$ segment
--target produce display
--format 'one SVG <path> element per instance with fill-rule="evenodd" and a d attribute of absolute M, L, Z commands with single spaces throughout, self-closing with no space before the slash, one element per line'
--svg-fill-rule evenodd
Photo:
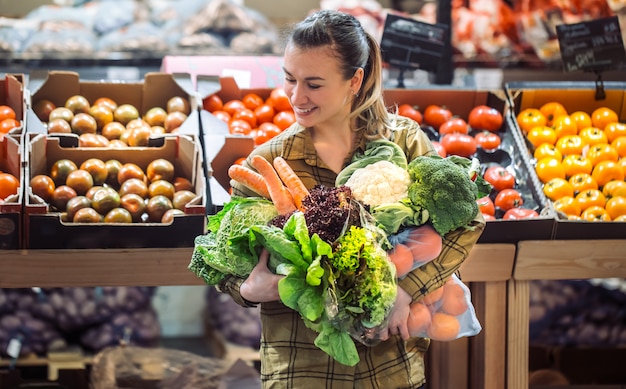
<path fill-rule="evenodd" d="M 175 134 L 191 112 L 190 103 L 186 98 L 178 96 L 170 97 L 165 107 L 152 107 L 142 114 L 136 106 L 127 103 L 119 104 L 109 97 L 100 97 L 91 102 L 85 97 L 81 95 L 75 95 L 68 98 L 63 106 L 57 106 L 51 101 L 47 99 L 38 100 L 33 102 L 33 110 L 37 116 L 44 124 L 49 134 L 76 134 L 79 138 L 79 147 L 146 147 L 151 136 L 171 133 Z"/>
<path fill-rule="evenodd" d="M 21 121 L 17 118 L 14 109 L 7 105 L 0 105 L 0 136 L 8 133 L 12 130 L 21 127 Z"/>
<path fill-rule="evenodd" d="M 143 222 L 160 223 L 170 223 L 176 214 L 184 214 L 186 204 L 197 197 L 190 180 L 176 174 L 174 164 L 166 159 L 161 158 L 151 161 L 145 169 L 132 162 L 123 163 L 116 159 L 104 161 L 94 157 L 86 160 L 79 165 L 69 159 L 60 159 L 53 163 L 48 174 L 37 174 L 30 179 L 30 187 L 33 193 L 51 206 L 51 211 L 60 212 L 63 222 L 88 223 L 139 223 Z"/>
<path fill-rule="evenodd" d="M 599 221 L 626 221 L 626 124 L 619 121 L 618 113 L 608 107 L 599 107 L 590 112 L 580 110 L 569 112 L 559 101 L 552 101 L 537 107 L 529 107 L 522 110 L 516 116 L 517 122 L 527 142 L 533 158 L 535 172 L 542 184 L 543 193 L 553 204 L 560 217 L 570 220 Z"/>

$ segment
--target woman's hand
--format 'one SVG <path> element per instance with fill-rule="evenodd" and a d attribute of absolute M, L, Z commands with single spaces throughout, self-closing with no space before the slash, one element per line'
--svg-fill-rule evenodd
<path fill-rule="evenodd" d="M 275 301 L 279 300 L 278 287 L 278 282 L 283 276 L 272 273 L 267 266 L 269 256 L 269 252 L 265 249 L 263 249 L 259 257 L 259 261 L 248 277 L 242 284 L 240 288 L 240 293 L 243 298 L 251 302 L 255 303 Z"/>
<path fill-rule="evenodd" d="M 389 318 L 387 329 L 381 332 L 380 337 L 383 341 L 388 339 L 390 335 L 397 335 L 401 336 L 403 340 L 408 340 L 410 337 L 408 327 L 408 320 L 410 309 L 410 305 L 412 302 L 411 296 L 403 289 L 399 286 L 397 286 L 397 296 Z"/>

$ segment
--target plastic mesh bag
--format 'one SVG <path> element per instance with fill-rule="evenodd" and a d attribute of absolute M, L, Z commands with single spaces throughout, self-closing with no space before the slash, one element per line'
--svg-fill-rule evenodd
<path fill-rule="evenodd" d="M 201 356 L 184 351 L 158 348 L 146 348 L 130 346 L 123 347 L 110 347 L 103 350 L 94 357 L 90 378 L 90 389 L 133 389 L 140 388 L 163 389 L 217 389 L 228 366 L 225 360 Z"/>

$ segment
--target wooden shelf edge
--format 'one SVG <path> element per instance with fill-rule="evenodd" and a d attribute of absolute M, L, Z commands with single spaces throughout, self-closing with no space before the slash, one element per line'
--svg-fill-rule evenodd
<path fill-rule="evenodd" d="M 486 243 L 475 245 L 471 251 L 468 257 L 462 264 L 460 268 L 461 279 L 465 282 L 505 281 L 512 278 L 513 268 L 516 251 L 516 245 L 505 243 Z"/>

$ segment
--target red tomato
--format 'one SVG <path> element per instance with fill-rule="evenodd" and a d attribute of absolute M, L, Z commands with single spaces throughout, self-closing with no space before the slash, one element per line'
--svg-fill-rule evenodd
<path fill-rule="evenodd" d="M 282 131 L 278 126 L 272 123 L 263 123 L 259 125 L 259 130 L 264 132 L 268 137 L 270 139 L 277 135 L 281 133 Z"/>
<path fill-rule="evenodd" d="M 498 220 L 497 219 L 495 216 L 483 213 L 482 212 L 483 217 L 485 220 L 486 221 Z"/>
<path fill-rule="evenodd" d="M 420 124 L 422 124 L 423 120 L 423 116 L 421 112 L 415 107 L 409 104 L 404 103 L 406 104 L 401 104 L 398 108 L 398 114 L 402 116 L 407 117 L 414 120 L 415 121 Z"/>
<path fill-rule="evenodd" d="M 433 127 L 438 130 L 441 125 L 452 118 L 452 112 L 447 108 L 443 106 L 435 105 L 430 105 L 425 109 L 424 114 L 424 121 Z"/>
<path fill-rule="evenodd" d="M 270 95 L 266 101 L 267 104 L 272 105 L 277 112 L 282 111 L 286 111 L 293 110 L 289 99 L 283 87 L 275 87 L 270 93 Z"/>
<path fill-rule="evenodd" d="M 295 116 L 293 112 L 294 111 L 283 110 L 285 111 L 280 111 L 275 115 L 273 119 L 273 123 L 278 126 L 281 130 L 284 130 L 293 124 L 296 120 Z"/>
<path fill-rule="evenodd" d="M 223 110 L 217 110 L 211 113 L 217 118 L 227 123 L 231 120 L 231 115 L 225 111 Z"/>
<path fill-rule="evenodd" d="M 208 111 L 212 113 L 223 108 L 223 102 L 221 98 L 217 95 L 216 94 L 212 94 L 203 100 L 203 108 Z"/>
<path fill-rule="evenodd" d="M 503 123 L 503 116 L 497 109 L 484 105 L 480 105 L 473 108 L 470 112 L 468 118 L 468 123 L 471 128 L 475 130 L 485 130 L 493 132 L 498 131 L 501 127 Z"/>
<path fill-rule="evenodd" d="M 234 113 L 233 115 L 232 113 L 232 119 L 239 119 L 247 121 L 250 125 L 253 128 L 257 127 L 257 119 L 254 113 L 251 109 L 247 108 L 242 108 Z"/>
<path fill-rule="evenodd" d="M 233 117 L 234 113 L 245 108 L 246 108 L 242 101 L 240 100 L 234 99 L 236 100 L 231 100 L 224 103 L 222 109 L 228 113 Z"/>
<path fill-rule="evenodd" d="M 502 166 L 490 166 L 484 171 L 483 178 L 492 185 L 495 190 L 499 192 L 505 189 L 512 189 L 515 187 L 516 181 L 514 174 Z"/>
<path fill-rule="evenodd" d="M 478 146 L 487 151 L 492 151 L 497 149 L 501 145 L 501 140 L 500 136 L 493 132 L 487 131 L 478 132 L 474 137 L 476 141 Z"/>
<path fill-rule="evenodd" d="M 495 215 L 495 205 L 493 201 L 489 196 L 486 196 L 476 200 L 479 207 L 479 209 L 481 213 L 493 216 Z"/>
<path fill-rule="evenodd" d="M 432 143 L 435 149 L 440 156 L 445 158 L 447 155 L 447 153 L 445 149 L 441 143 L 437 141 L 433 141 L 430 143 Z"/>
<path fill-rule="evenodd" d="M 513 220 L 528 219 L 540 216 L 535 210 L 526 208 L 514 207 L 506 211 L 502 218 L 504 220 Z"/>
<path fill-rule="evenodd" d="M 495 205 L 496 207 L 502 210 L 507 211 L 512 208 L 514 208 L 522 206 L 524 202 L 520 192 L 514 189 L 504 189 L 496 194 Z"/>
<path fill-rule="evenodd" d="M 229 133 L 234 134 L 238 134 L 249 135 L 252 129 L 252 128 L 248 122 L 242 119 L 233 119 L 228 123 Z"/>
<path fill-rule="evenodd" d="M 255 93 L 247 93 L 242 99 L 243 104 L 248 108 L 248 109 L 253 110 L 260 106 L 260 105 L 264 104 L 264 101 L 262 97 Z"/>
<path fill-rule="evenodd" d="M 460 133 L 467 134 L 469 131 L 469 129 L 466 121 L 461 118 L 455 117 L 447 121 L 440 125 L 438 132 L 442 135 L 452 133 Z"/>
<path fill-rule="evenodd" d="M 273 119 L 276 113 L 275 109 L 271 105 L 265 104 L 260 105 L 262 106 L 257 107 L 254 111 L 254 113 L 257 119 L 257 123 L 261 124 L 262 123 L 268 122 L 272 122 Z"/>
<path fill-rule="evenodd" d="M 453 133 L 444 135 L 440 142 L 445 149 L 447 154 L 457 155 L 470 158 L 468 157 L 472 156 L 476 152 L 477 148 L 476 140 L 471 136 L 467 134 Z"/>

